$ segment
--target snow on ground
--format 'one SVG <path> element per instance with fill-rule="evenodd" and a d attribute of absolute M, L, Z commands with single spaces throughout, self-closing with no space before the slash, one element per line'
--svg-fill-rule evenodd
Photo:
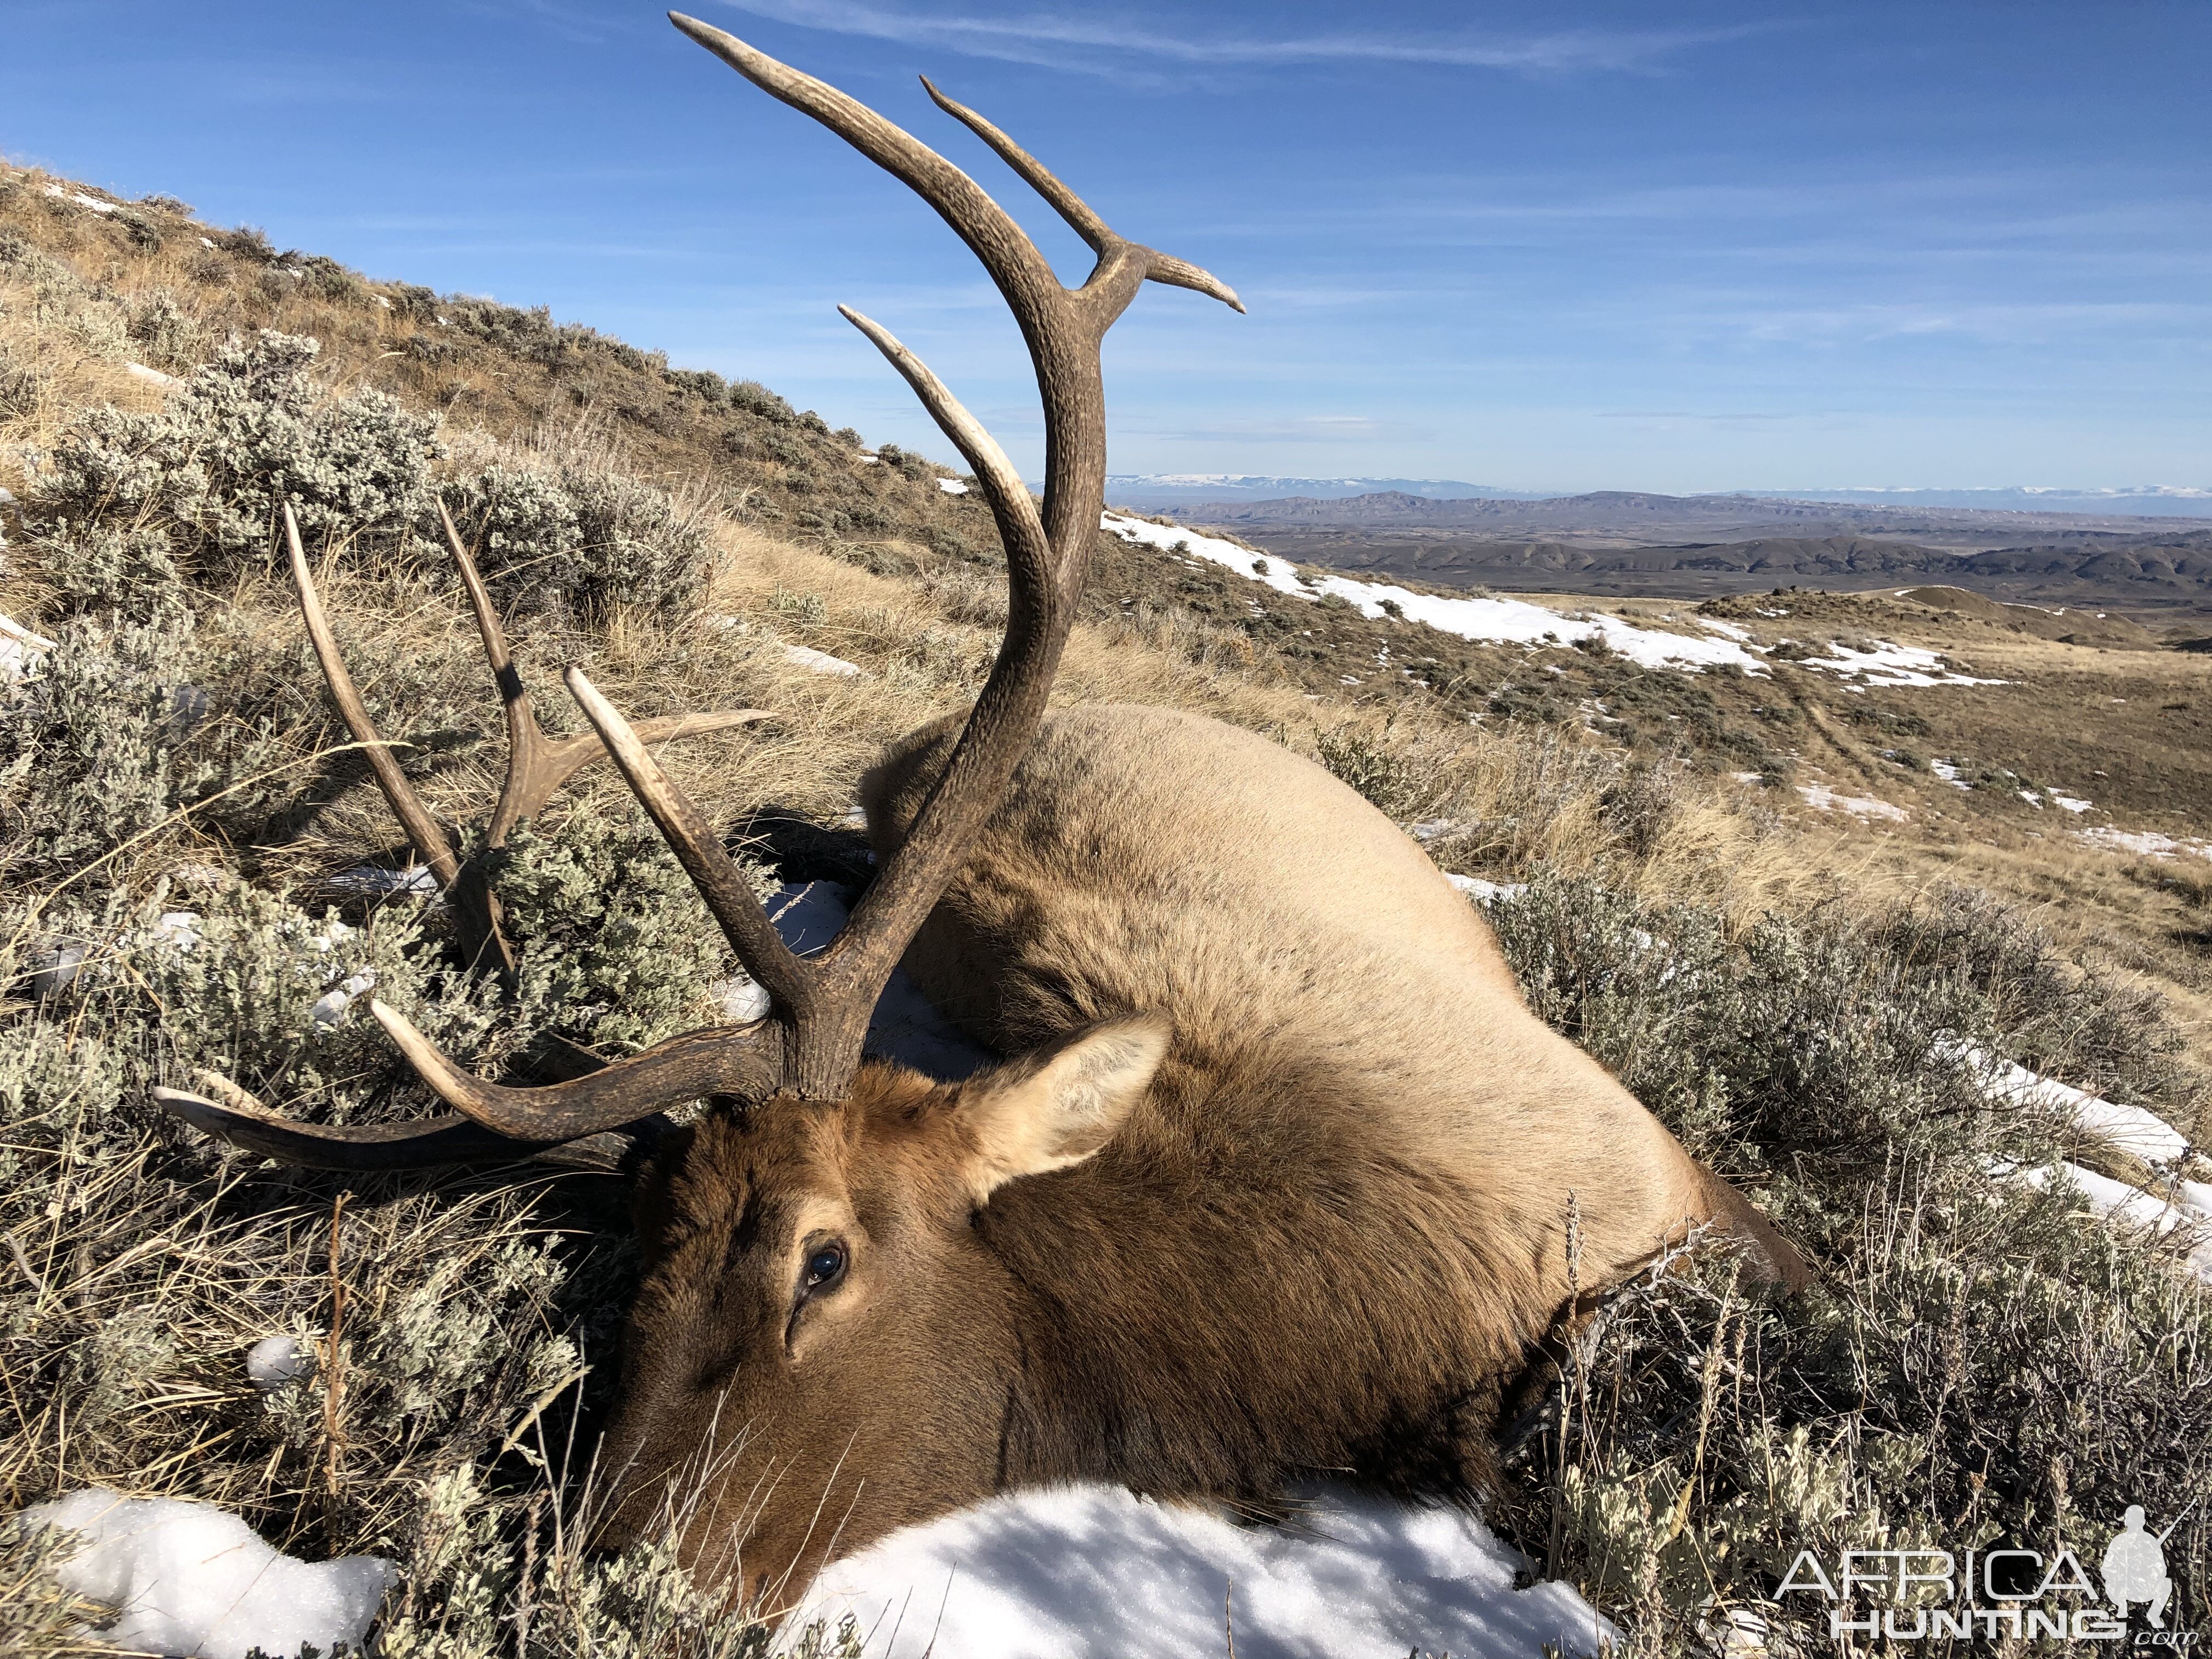
<path fill-rule="evenodd" d="M 1826 655 L 1798 660 L 1796 666 L 1850 676 L 1863 674 L 1868 686 L 1908 687 L 1942 685 L 1998 685 L 2004 682 L 1950 673 L 1942 666 L 1940 653 L 1928 648 L 1873 641 L 1873 650 L 1863 651 L 1831 641 Z"/>
<path fill-rule="evenodd" d="M 2071 796 L 2055 791 L 2050 791 L 2047 797 L 2051 803 L 2071 813 L 2081 814 L 2094 810 L 2094 803 L 2087 799 Z"/>
<path fill-rule="evenodd" d="M 1877 818 L 1901 822 L 1906 821 L 1910 816 L 1907 810 L 1875 798 L 1840 795 L 1825 783 L 1797 786 L 1798 792 L 1809 805 L 1821 811 L 1840 811 L 1859 818 Z"/>
<path fill-rule="evenodd" d="M 2031 1168 L 2009 1164 L 1999 1160 L 1991 1164 L 1992 1174 L 2044 1190 L 2060 1182 L 2080 1191 L 2092 1213 L 2110 1222 L 2165 1235 L 2181 1228 L 2194 1235 L 2186 1259 L 2190 1270 L 2198 1278 L 2212 1283 L 2212 1208 L 2190 1202 L 2172 1202 L 2069 1162 L 2051 1167 Z M 2201 1183 L 2185 1183 L 2185 1188 L 2211 1195 Z"/>
<path fill-rule="evenodd" d="M 1942 759 L 1936 759 L 1929 762 L 1930 771 L 1939 779 L 1962 791 L 1971 791 L 1972 784 L 1960 777 L 1960 768 L 1954 763 Z"/>
<path fill-rule="evenodd" d="M 44 192 L 47 197 L 58 199 L 65 199 L 100 215 L 108 215 L 118 211 L 118 204 L 104 201 L 79 191 L 65 191 L 60 185 L 49 185 Z"/>
<path fill-rule="evenodd" d="M 3 615 L 0 615 L 0 682 L 14 683 L 36 671 L 41 657 L 58 648 L 56 642 L 38 635 Z"/>
<path fill-rule="evenodd" d="M 893 1060 L 943 1081 L 964 1079 L 1000 1058 L 960 1033 L 923 995 L 902 967 L 894 969 L 872 1016 L 865 1047 L 869 1054 Z M 846 922 L 851 895 L 844 887 L 827 882 L 785 884 L 765 907 L 783 940 L 798 955 L 812 955 L 826 948 Z M 712 987 L 726 1020 L 739 1024 L 764 1017 L 769 1009 L 766 990 L 742 974 Z"/>
<path fill-rule="evenodd" d="M 1575 621 L 1528 601 L 1499 598 L 1449 598 L 1413 592 L 1395 585 L 1328 575 L 1302 582 L 1291 562 L 1176 526 L 1166 526 L 1109 512 L 1102 514 L 1102 528 L 1122 539 L 1225 566 L 1286 595 L 1312 601 L 1329 593 L 1343 598 L 1370 618 L 1384 616 L 1383 601 L 1395 603 L 1405 617 L 1470 640 L 1532 645 L 1601 637 L 1610 648 L 1647 666 L 1707 667 L 1727 663 L 1753 672 L 1765 672 L 1761 659 L 1741 645 L 1725 638 L 1698 638 L 1640 628 L 1595 612 Z"/>
<path fill-rule="evenodd" d="M 2027 1105 L 2053 1109 L 2063 1113 L 2069 1121 L 2115 1146 L 2154 1164 L 2169 1164 L 2183 1157 L 2188 1146 L 2185 1136 L 2144 1108 L 2106 1100 L 2074 1086 L 2040 1075 L 2014 1063 L 1995 1059 L 1980 1048 L 1969 1047 L 1960 1050 L 1960 1056 L 1982 1072 L 1985 1089 L 1993 1096 Z"/>
<path fill-rule="evenodd" d="M 2152 831 L 2130 832 L 2106 826 L 2075 831 L 2075 838 L 2083 843 L 2102 850 L 2166 860 L 2182 854 L 2212 859 L 2212 842 L 2198 837 L 2175 837 Z"/>
<path fill-rule="evenodd" d="M 435 897 L 440 892 L 434 875 L 427 866 L 411 866 L 403 869 L 365 865 L 350 867 L 326 879 L 325 886 L 340 890 L 374 895 L 405 893 Z"/>
<path fill-rule="evenodd" d="M 969 493 L 969 486 L 960 479 L 939 477 L 937 480 L 937 485 L 942 492 L 951 495 L 963 495 Z"/>
<path fill-rule="evenodd" d="M 2057 1112 L 2078 1127 L 2154 1166 L 2173 1192 L 2150 1192 L 2068 1163 L 2038 1170 L 2002 1159 L 1990 1163 L 1991 1174 L 2041 1188 L 2060 1179 L 2081 1189 L 2094 1213 L 2111 1220 L 2164 1234 L 2183 1227 L 2194 1233 L 2187 1261 L 2196 1275 L 2212 1282 L 2212 1184 L 2178 1179 L 2191 1148 L 2185 1136 L 2144 1108 L 2107 1100 L 1962 1043 L 1954 1053 L 1981 1073 L 1984 1087 L 1995 1097 Z"/>
<path fill-rule="evenodd" d="M 1725 665 L 1761 676 L 1768 672 L 1764 654 L 1742 629 L 1704 618 L 1696 619 L 1714 638 L 1641 628 L 1601 612 L 1581 612 L 1571 617 L 1522 599 L 1420 594 L 1398 586 L 1329 574 L 1304 580 L 1291 562 L 1190 530 L 1108 511 L 1102 514 L 1101 528 L 1127 541 L 1223 566 L 1287 595 L 1311 601 L 1334 593 L 1370 617 L 1384 616 L 1386 601 L 1405 617 L 1471 641 L 1528 645 L 1595 640 L 1644 666 L 1701 670 Z M 1832 646 L 1832 655 L 1799 661 L 1798 667 L 1865 677 L 1869 686 L 2000 684 L 1945 672 L 1933 650 L 1876 641 L 1872 652 Z"/>
<path fill-rule="evenodd" d="M 310 1642 L 325 1652 L 339 1642 L 357 1648 L 395 1575 L 391 1562 L 359 1555 L 315 1565 L 283 1556 L 261 1540 L 241 1518 L 211 1505 L 164 1499 L 131 1500 L 106 1489 L 90 1488 L 25 1511 L 26 1520 L 77 1532 L 87 1546 L 57 1569 L 63 1587 L 120 1614 L 97 1634 L 124 1650 L 204 1659 L 240 1659 L 256 1647 L 271 1656 L 294 1655 Z"/>
<path fill-rule="evenodd" d="M 1456 873 L 1447 873 L 1446 879 L 1457 890 L 1481 902 L 1514 899 L 1526 890 L 1526 883 L 1503 884 Z"/>
<path fill-rule="evenodd" d="M 1121 1488 L 1085 1485 L 1012 1493 L 890 1538 L 826 1570 L 786 1631 L 851 1612 L 866 1634 L 868 1659 L 919 1659 L 927 1652 L 975 1659 L 1177 1659 L 1232 1650 L 1242 1659 L 1401 1659 L 1413 1650 L 1465 1659 L 1534 1659 L 1547 1642 L 1568 1653 L 1592 1653 L 1619 1632 L 1563 1582 L 1513 1589 L 1514 1574 L 1529 1565 L 1472 1515 L 1331 1491 L 1316 1492 L 1297 1518 L 1281 1527 L 1240 1525 L 1210 1510 L 1142 1501 Z"/>
<path fill-rule="evenodd" d="M 786 659 L 795 665 L 818 673 L 839 677 L 860 677 L 864 672 L 858 665 L 814 648 L 795 644 L 787 644 L 782 647 Z"/>
<path fill-rule="evenodd" d="M 281 1334 L 267 1337 L 256 1343 L 246 1356 L 245 1365 L 249 1382 L 262 1393 L 272 1393 L 307 1375 L 314 1368 L 314 1356 L 311 1346 L 292 1336 Z"/>

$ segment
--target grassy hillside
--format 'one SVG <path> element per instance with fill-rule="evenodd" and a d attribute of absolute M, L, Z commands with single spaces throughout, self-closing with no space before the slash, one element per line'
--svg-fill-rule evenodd
<path fill-rule="evenodd" d="M 1004 622 L 1004 571 L 988 515 L 929 464 L 544 315 L 384 283 L 198 222 L 177 202 L 119 203 L 35 173 L 0 173 L 0 611 L 32 631 L 0 701 L 0 1508 L 90 1484 L 222 1501 L 295 1553 L 380 1552 L 403 1565 L 382 1639 L 389 1654 L 758 1652 L 765 1634 L 686 1587 L 657 1543 L 609 1561 L 580 1553 L 580 1452 L 610 1390 L 611 1341 L 632 1266 L 613 1183 L 525 1169 L 352 1182 L 280 1169 L 200 1139 L 147 1107 L 145 1089 L 212 1067 L 289 1113 L 341 1123 L 420 1115 L 428 1099 L 349 1002 L 363 979 L 484 1074 L 528 1075 L 552 1051 L 616 1056 L 714 1017 L 734 963 L 620 784 L 587 770 L 501 854 L 495 874 L 519 968 L 506 987 L 465 970 L 442 903 L 367 875 L 412 859 L 322 689 L 276 543 L 279 507 L 292 504 L 362 695 L 434 814 L 465 840 L 485 819 L 502 763 L 499 708 L 434 524 L 442 503 L 477 544 L 541 719 L 575 730 L 556 672 L 576 661 L 633 716 L 749 705 L 770 723 L 671 746 L 666 763 L 763 880 L 861 875 L 842 829 L 856 773 L 884 740 L 975 695 Z M 2196 1125 L 2206 1090 L 2161 989 L 2189 994 L 2154 921 L 2204 903 L 2167 863 L 2063 848 L 2018 787 L 2081 787 L 2071 768 L 2154 739 L 2100 740 L 2079 710 L 2143 654 L 2061 643 L 1924 605 L 1870 619 L 1822 597 L 1754 606 L 1735 624 L 1773 638 L 1920 629 L 1994 679 L 2033 662 L 2043 726 L 1915 732 L 1981 693 L 1843 688 L 1784 661 L 1769 682 L 1649 669 L 1564 647 L 1488 647 L 1106 537 L 1057 696 L 1170 702 L 1237 722 L 1319 757 L 1462 872 L 1524 886 L 1489 902 L 1535 1006 L 1614 1067 L 1703 1157 L 1757 1194 L 1826 1276 L 1787 1310 L 1747 1297 L 1717 1259 L 1619 1300 L 1518 1425 L 1493 1519 L 1550 1573 L 1575 1578 L 1651 1653 L 1682 1651 L 1721 1607 L 1764 1609 L 1784 1651 L 1802 1635 L 1772 1592 L 1796 1549 L 1862 1547 L 1873 1532 L 1968 1545 L 2056 1536 L 2092 1558 L 2129 1502 L 2200 1503 L 2168 1543 L 2184 1626 L 2211 1617 L 2212 1351 L 2179 1242 L 2114 1231 L 2075 1198 L 1991 1174 L 2071 1159 L 2145 1184 L 2170 1180 L 2055 1113 L 1990 1091 L 1967 1044 Z M 37 1586 L 35 1539 L 0 1548 L 0 1649 L 70 1651 L 70 1612 Z M 316 1352 L 313 1376 L 264 1396 L 240 1356 L 273 1333 Z M 1814 811 L 1796 788 L 1826 781 L 1909 805 L 1906 823 Z M 1999 893 L 2053 893 L 2043 916 L 1935 879 L 1947 869 Z M 1949 752 L 1993 769 L 1978 789 L 1927 769 Z"/>

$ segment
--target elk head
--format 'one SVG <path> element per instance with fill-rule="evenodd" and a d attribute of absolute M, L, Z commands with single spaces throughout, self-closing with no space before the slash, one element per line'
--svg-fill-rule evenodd
<path fill-rule="evenodd" d="M 208 1097 L 156 1091 L 162 1106 L 244 1146 L 295 1163 L 358 1170 L 532 1155 L 607 1164 L 606 1137 L 673 1103 L 718 1097 L 715 1113 L 658 1146 L 641 1180 L 637 1214 L 648 1264 L 626 1345 L 623 1393 L 605 1460 L 618 1484 L 614 1534 L 642 1522 L 674 1476 L 694 1475 L 683 1528 L 687 1559 L 757 1589 L 821 1560 L 839 1531 L 840 1504 L 865 1480 L 871 1534 L 915 1512 L 991 1490 L 999 1413 L 959 1409 L 1007 1340 L 988 1314 L 990 1264 L 969 1224 L 996 1187 L 1079 1163 L 1103 1147 L 1142 1091 L 1166 1045 L 1157 1023 L 1115 1022 L 966 1085 L 943 1085 L 860 1058 L 869 1016 L 893 968 L 959 866 L 1039 727 L 1098 532 L 1106 468 L 1101 340 L 1147 279 L 1191 289 L 1244 309 L 1232 291 L 1202 270 L 1116 236 L 1079 198 L 994 125 L 924 82 L 935 103 L 982 138 L 1084 238 L 1098 257 L 1081 287 L 1066 288 L 1017 223 L 965 173 L 865 106 L 706 24 L 672 13 L 676 26 L 765 91 L 818 120 L 921 195 L 969 246 L 999 286 L 1032 354 L 1046 421 L 1047 480 L 1041 507 L 998 445 L 927 367 L 878 323 L 840 307 L 900 373 L 975 472 L 1006 550 L 1011 604 L 1003 647 L 959 738 L 914 822 L 827 950 L 803 960 L 784 944 L 710 824 L 659 767 L 648 743 L 697 727 L 635 728 L 574 668 L 566 684 L 770 1004 L 763 1020 L 685 1033 L 578 1078 L 532 1088 L 489 1083 L 459 1070 L 396 1010 L 372 1003 L 374 1015 L 453 1114 L 422 1123 L 332 1129 L 286 1121 L 216 1079 Z M 509 799 L 542 802 L 573 757 L 544 760 L 482 588 L 456 536 L 453 541 L 507 700 L 515 761 L 499 826 L 514 823 Z M 295 568 L 324 667 L 358 738 L 376 745 L 328 639 L 295 534 Z M 388 765 L 378 777 L 418 846 L 439 834 Z M 882 1407 L 891 1387 L 917 1415 L 900 1419 Z"/>

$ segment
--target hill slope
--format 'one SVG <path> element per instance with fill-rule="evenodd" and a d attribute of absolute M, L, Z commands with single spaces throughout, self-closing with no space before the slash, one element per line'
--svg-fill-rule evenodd
<path fill-rule="evenodd" d="M 1861 535 L 1761 536 L 1738 540 L 1613 544 L 1611 538 L 1478 539 L 1448 532 L 1263 527 L 1245 523 L 1242 532 L 1287 557 L 1338 568 L 1402 575 L 1449 586 L 1694 599 L 1755 591 L 1778 584 L 1863 589 L 1930 582 L 1964 586 L 2002 599 L 2182 613 L 2212 610 L 2212 530 L 2175 530 L 2134 534 L 2076 532 L 2067 541 L 1963 551 Z"/>

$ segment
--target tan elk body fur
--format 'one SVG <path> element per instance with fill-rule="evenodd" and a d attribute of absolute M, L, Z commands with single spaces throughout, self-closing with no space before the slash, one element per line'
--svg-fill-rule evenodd
<path fill-rule="evenodd" d="M 1340 1474 L 1403 1494 L 1469 1498 L 1486 1486 L 1501 1395 L 1571 1308 L 1708 1220 L 1735 1229 L 1784 1278 L 1802 1272 L 1790 1247 L 1596 1064 L 1527 1011 L 1484 920 L 1402 831 L 1322 769 L 1250 732 L 1173 710 L 1109 705 L 1054 714 L 906 960 L 935 1003 L 988 1044 L 1096 1072 L 1040 1091 L 1035 1059 L 958 1086 L 866 1064 L 843 1103 L 714 1118 L 658 1158 L 640 1206 L 652 1267 L 636 1307 L 613 1462 L 657 1478 L 692 1462 L 706 1478 L 686 1543 L 694 1560 L 766 1589 L 803 1580 L 823 1559 L 1013 1486 L 1097 1479 L 1155 1495 L 1272 1506 L 1299 1480 Z M 896 848 L 957 735 L 952 720 L 905 738 L 862 783 L 878 854 Z M 853 1274 L 811 1326 L 787 1291 L 811 1238 L 849 1241 Z M 634 1487 L 623 1536 L 665 1500 L 652 1478 Z"/>
<path fill-rule="evenodd" d="M 1565 1229 L 1570 1194 L 1579 1198 L 1583 1286 L 1608 1283 L 1681 1232 L 1684 1218 L 1761 1222 L 1748 1205 L 1699 1165 L 1609 1072 L 1528 1011 L 1487 923 L 1410 838 L 1355 792 L 1314 763 L 1243 729 L 1167 708 L 1108 706 L 1066 709 L 1052 716 L 967 866 L 909 947 L 907 964 L 940 1008 L 993 1048 L 1018 1054 L 1115 1015 L 1157 1011 L 1173 1022 L 1169 1076 L 1301 1079 L 1294 1094 L 1261 1101 L 1232 1091 L 1207 1109 L 1213 1122 L 1159 1127 L 1183 1146 L 1249 1133 L 1237 1155 L 1265 1186 L 1313 1181 L 1325 1192 L 1378 1170 L 1439 1181 L 1482 1222 L 1478 1255 L 1498 1264 L 1489 1289 L 1516 1343 L 1566 1294 Z M 879 853 L 896 844 L 957 727 L 941 724 L 906 738 L 863 783 L 864 802 Z M 1269 1157 L 1268 1134 L 1286 1123 L 1344 1136 L 1351 1167 L 1316 1170 Z"/>

